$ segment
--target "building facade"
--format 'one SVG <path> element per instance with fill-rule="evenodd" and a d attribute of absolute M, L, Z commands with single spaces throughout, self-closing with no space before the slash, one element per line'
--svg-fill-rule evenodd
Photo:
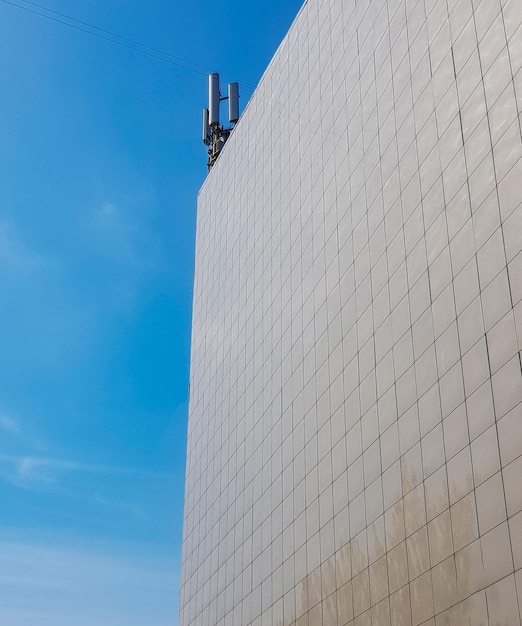
<path fill-rule="evenodd" d="M 185 626 L 311 626 L 520 625 L 522 608 L 522 152 L 522 2 L 518 0 L 307 0 L 276 54 L 199 195 L 180 625 Z"/>

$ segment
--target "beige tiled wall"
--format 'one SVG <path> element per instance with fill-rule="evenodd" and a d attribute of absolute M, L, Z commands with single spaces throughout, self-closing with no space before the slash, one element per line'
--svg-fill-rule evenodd
<path fill-rule="evenodd" d="M 199 195 L 181 609 L 181 626 L 308 626 L 519 625 L 522 606 L 522 149 L 522 0 L 307 0 Z"/>

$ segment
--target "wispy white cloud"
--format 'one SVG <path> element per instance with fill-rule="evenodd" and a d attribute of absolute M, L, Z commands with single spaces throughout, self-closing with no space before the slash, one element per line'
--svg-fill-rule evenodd
<path fill-rule="evenodd" d="M 0 573 L 0 623 L 12 626 L 26 626 L 37 622 L 39 626 L 87 626 L 95 623 L 119 626 L 140 626 L 153 623 L 159 626 L 174 626 L 177 622 L 177 593 L 171 592 L 180 586 L 175 554 L 165 553 L 164 549 L 150 546 L 139 554 L 132 543 L 113 542 L 94 545 L 89 538 L 79 538 L 71 545 L 54 545 L 48 540 L 32 543 L 18 533 L 12 540 L 0 542 L 2 565 Z"/>
<path fill-rule="evenodd" d="M 131 514 L 131 516 L 141 520 L 149 520 L 150 518 L 139 504 L 132 502 L 127 499 L 121 499 L 117 500 L 108 498 L 98 493 L 95 497 L 95 501 L 107 510 L 121 510 Z"/>
<path fill-rule="evenodd" d="M 0 454 L 0 477 L 16 486 L 24 488 L 32 488 L 51 487 L 59 484 L 65 473 L 95 473 L 128 474 L 134 472 L 134 470 L 122 467 L 73 461 L 57 458 L 26 455 L 12 455 Z"/>
<path fill-rule="evenodd" d="M 140 267 L 145 269 L 154 267 L 153 250 L 147 245 L 150 234 L 139 221 L 138 217 L 130 210 L 117 203 L 106 200 L 93 210 L 91 225 L 100 243 L 110 255 L 122 263 Z"/>
<path fill-rule="evenodd" d="M 2 274 L 17 272 L 23 272 L 52 266 L 51 261 L 41 254 L 31 249 L 26 245 L 22 241 L 13 222 L 4 219 L 0 219 L 0 266 Z"/>
<path fill-rule="evenodd" d="M 0 428 L 6 432 L 12 435 L 17 436 L 21 436 L 21 429 L 18 423 L 11 417 L 4 414 L 0 414 Z"/>
<path fill-rule="evenodd" d="M 104 304 L 128 312 L 133 313 L 145 276 L 158 269 L 160 248 L 157 244 L 157 235 L 151 231 L 150 227 L 133 205 L 132 200 L 126 199 L 121 202 L 104 200 L 92 210 L 90 215 L 89 230 L 98 258 L 103 260 L 106 269 L 105 279 L 110 282 L 110 296 L 104 299 Z"/>
<path fill-rule="evenodd" d="M 129 261 L 134 261 L 136 256 L 134 241 L 135 229 L 131 221 L 119 207 L 115 202 L 104 201 L 101 205 L 93 210 L 92 219 L 92 226 L 96 230 L 99 237 L 106 240 L 112 251 L 123 259 Z"/>
<path fill-rule="evenodd" d="M 75 290 L 81 279 L 75 276 L 72 281 L 70 276 L 74 268 L 70 258 L 61 255 L 60 248 L 55 245 L 51 253 L 39 250 L 33 239 L 35 227 L 16 223 L 14 219 L 6 219 L 0 214 L 0 284 L 3 299 L 0 314 L 0 341 L 5 352 L 9 353 L 9 359 L 0 365 L 0 374 L 18 370 L 25 372 L 30 376 L 39 369 L 49 372 L 61 367 L 65 369 L 81 358 L 90 347 L 95 332 L 93 316 Z"/>

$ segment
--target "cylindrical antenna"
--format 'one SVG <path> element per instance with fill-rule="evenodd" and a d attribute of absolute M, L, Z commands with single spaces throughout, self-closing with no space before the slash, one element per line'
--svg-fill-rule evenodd
<path fill-rule="evenodd" d="M 202 133 L 202 140 L 205 145 L 210 145 L 210 137 L 209 114 L 209 108 L 203 109 Z"/>
<path fill-rule="evenodd" d="M 209 75 L 209 124 L 212 126 L 219 126 L 219 113 L 220 103 L 219 80 L 219 73 L 214 73 Z"/>
<path fill-rule="evenodd" d="M 229 121 L 234 124 L 238 121 L 239 117 L 239 84 L 235 82 L 228 85 L 228 95 L 229 117 Z"/>

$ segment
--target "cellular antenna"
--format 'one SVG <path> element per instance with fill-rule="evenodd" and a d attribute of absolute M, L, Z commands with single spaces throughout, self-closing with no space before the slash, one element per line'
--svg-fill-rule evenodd
<path fill-rule="evenodd" d="M 208 153 L 209 157 L 207 165 L 210 171 L 239 119 L 239 84 L 235 82 L 228 85 L 228 96 L 222 97 L 220 92 L 219 73 L 211 73 L 208 78 L 209 106 L 203 110 L 203 119 L 202 138 L 203 142 L 208 148 Z M 228 128 L 220 125 L 220 105 L 223 100 L 228 100 L 228 114 L 230 125 Z"/>
<path fill-rule="evenodd" d="M 219 74 L 215 73 L 209 75 L 209 124 L 212 126 L 219 126 L 220 116 L 220 102 L 219 79 Z"/>
<path fill-rule="evenodd" d="M 228 94 L 229 116 L 229 123 L 234 124 L 238 122 L 239 116 L 239 84 L 235 82 L 228 85 Z"/>
<path fill-rule="evenodd" d="M 211 137 L 209 119 L 209 108 L 205 108 L 203 111 L 202 139 L 203 143 L 208 146 L 211 141 Z"/>

